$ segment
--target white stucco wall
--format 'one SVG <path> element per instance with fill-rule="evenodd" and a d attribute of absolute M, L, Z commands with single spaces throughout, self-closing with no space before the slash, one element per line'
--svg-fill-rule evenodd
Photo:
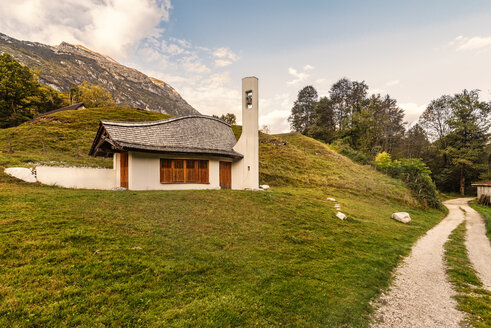
<path fill-rule="evenodd" d="M 115 175 L 117 171 L 113 169 L 95 168 L 60 167 L 42 166 L 36 166 L 36 172 L 37 180 L 41 183 L 49 185 L 54 185 L 67 188 L 94 189 L 111 189 L 117 187 Z"/>
<path fill-rule="evenodd" d="M 234 147 L 234 150 L 243 155 L 244 158 L 232 164 L 232 189 L 259 189 L 259 155 L 258 120 L 258 80 L 255 76 L 242 79 L 242 133 L 240 139 Z M 246 101 L 246 91 L 252 90 L 252 107 L 248 108 Z"/>
<path fill-rule="evenodd" d="M 216 157 L 214 158 L 194 155 L 186 156 L 182 156 L 158 154 L 137 152 L 129 152 L 128 159 L 129 190 L 179 190 L 220 189 L 219 180 L 219 160 L 231 161 L 229 159 Z M 160 158 L 172 159 L 176 158 L 203 160 L 209 160 L 209 184 L 191 184 L 187 183 L 173 184 L 160 184 Z M 117 175 L 120 174 L 118 169 Z"/>
<path fill-rule="evenodd" d="M 491 186 L 477 186 L 477 196 L 478 198 L 482 196 L 480 195 L 484 195 L 491 196 Z"/>
<path fill-rule="evenodd" d="M 33 171 L 33 169 L 29 168 L 18 167 L 15 167 L 11 168 L 7 168 L 3 171 L 7 174 L 18 179 L 22 180 L 26 182 L 33 183 L 37 182 L 37 180 Z"/>

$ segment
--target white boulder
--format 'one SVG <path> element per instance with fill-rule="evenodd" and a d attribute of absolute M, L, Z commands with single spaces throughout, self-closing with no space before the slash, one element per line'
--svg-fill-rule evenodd
<path fill-rule="evenodd" d="M 344 220 L 348 217 L 346 215 L 341 212 L 338 211 L 336 215 L 336 217 L 337 217 L 342 220 Z"/>
<path fill-rule="evenodd" d="M 409 213 L 405 212 L 397 212 L 392 214 L 392 218 L 400 222 L 405 223 L 409 223 L 411 220 Z"/>
<path fill-rule="evenodd" d="M 17 178 L 26 182 L 28 182 L 32 183 L 37 182 L 37 180 L 34 173 L 32 169 L 28 168 L 16 167 L 12 167 L 14 168 L 7 168 L 3 171 L 7 174 L 13 177 Z"/>
<path fill-rule="evenodd" d="M 334 202 L 336 201 L 334 198 L 330 197 L 327 198 L 327 199 Z"/>
<path fill-rule="evenodd" d="M 267 190 L 271 187 L 268 185 L 260 185 L 259 188 L 263 190 Z"/>

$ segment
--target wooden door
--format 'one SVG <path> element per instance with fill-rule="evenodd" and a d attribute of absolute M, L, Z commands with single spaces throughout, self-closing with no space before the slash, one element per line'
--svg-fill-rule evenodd
<path fill-rule="evenodd" d="M 120 153 L 120 186 L 124 188 L 128 188 L 128 153 L 126 152 L 122 152 L 124 153 Z"/>
<path fill-rule="evenodd" d="M 219 164 L 219 173 L 220 187 L 223 189 L 231 189 L 231 162 L 226 162 L 220 161 Z"/>

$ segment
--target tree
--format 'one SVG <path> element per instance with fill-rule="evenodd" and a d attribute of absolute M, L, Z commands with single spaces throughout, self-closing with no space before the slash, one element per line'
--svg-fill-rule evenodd
<path fill-rule="evenodd" d="M 438 140 L 442 141 L 450 132 L 450 127 L 448 121 L 452 115 L 452 97 L 445 95 L 437 99 L 432 100 L 420 117 L 419 120 L 420 125 L 426 130 L 432 141 Z"/>
<path fill-rule="evenodd" d="M 271 130 L 269 126 L 267 125 L 262 125 L 261 130 L 260 128 L 260 132 L 264 133 L 265 134 L 270 134 Z"/>
<path fill-rule="evenodd" d="M 412 158 L 419 158 L 423 159 L 426 163 L 429 158 L 431 152 L 431 144 L 428 139 L 426 131 L 422 128 L 420 124 L 416 123 L 406 132 L 402 141 L 399 146 L 396 150 L 397 157 Z"/>
<path fill-rule="evenodd" d="M 327 143 L 331 143 L 335 139 L 336 135 L 336 126 L 335 115 L 333 107 L 330 99 L 326 97 L 322 97 L 319 101 L 314 108 L 315 115 L 315 119 L 314 124 L 309 127 L 307 131 L 307 135 L 311 137 L 316 139 L 321 140 Z"/>
<path fill-rule="evenodd" d="M 318 94 L 316 90 L 313 86 L 307 86 L 300 90 L 296 100 L 293 107 L 292 106 L 291 114 L 288 119 L 293 130 L 302 133 L 304 135 L 307 131 L 313 124 L 315 120 L 315 108 L 318 98 Z"/>
<path fill-rule="evenodd" d="M 38 88 L 39 84 L 27 66 L 20 65 L 11 55 L 5 53 L 0 56 L 0 126 L 3 128 L 17 125 L 27 120 L 33 116 L 30 109 L 31 103 L 29 98 L 35 95 Z"/>
<path fill-rule="evenodd" d="M 489 116 L 491 112 L 491 104 L 479 100 L 479 90 L 473 90 L 469 91 L 465 90 L 463 92 L 455 95 L 451 100 L 452 116 L 446 121 L 450 129 L 450 133 L 447 136 L 447 144 L 446 151 L 454 168 L 447 169 L 446 172 L 451 173 L 456 169 L 458 170 L 459 182 L 459 191 L 463 196 L 465 193 L 465 187 L 470 183 L 469 179 L 478 178 L 479 175 L 486 167 L 483 162 L 485 153 L 484 150 L 489 139 L 488 131 L 491 126 Z"/>
<path fill-rule="evenodd" d="M 35 115 L 64 106 L 66 103 L 66 99 L 62 93 L 39 83 L 36 76 L 29 68 L 18 63 L 11 55 L 5 53 L 0 56 L 0 128 L 12 127 L 33 118 Z"/>
<path fill-rule="evenodd" d="M 368 91 L 368 85 L 366 85 L 364 81 L 360 82 L 348 80 L 346 77 L 336 82 L 331 88 L 329 92 L 329 96 L 331 100 L 336 117 L 338 128 L 342 137 L 350 134 L 350 130 L 352 126 L 352 122 L 353 114 L 360 111 L 366 103 Z"/>
<path fill-rule="evenodd" d="M 398 107 L 396 101 L 388 96 L 373 95 L 364 101 L 364 105 L 351 114 L 349 133 L 352 145 L 355 149 L 376 155 L 372 152 L 382 150 L 392 153 L 394 148 L 400 143 L 404 135 L 405 129 L 403 120 L 404 114 L 403 110 Z"/>
<path fill-rule="evenodd" d="M 236 118 L 235 114 L 231 113 L 227 113 L 227 114 L 221 116 L 219 119 L 231 125 L 235 125 L 236 123 Z"/>
<path fill-rule="evenodd" d="M 75 87 L 70 90 L 70 95 L 73 102 L 83 102 L 86 107 L 100 107 L 113 106 L 115 103 L 111 94 L 101 86 L 92 84 L 84 80 L 79 86 Z"/>

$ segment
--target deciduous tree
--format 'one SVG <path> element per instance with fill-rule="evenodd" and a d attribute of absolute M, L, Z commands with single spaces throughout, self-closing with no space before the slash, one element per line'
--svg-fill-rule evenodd
<path fill-rule="evenodd" d="M 316 90 L 313 86 L 307 86 L 300 90 L 296 100 L 293 107 L 292 106 L 291 114 L 288 119 L 293 130 L 301 133 L 305 134 L 310 127 L 314 124 L 315 118 L 315 107 L 317 103 L 318 99 L 318 94 Z"/>

